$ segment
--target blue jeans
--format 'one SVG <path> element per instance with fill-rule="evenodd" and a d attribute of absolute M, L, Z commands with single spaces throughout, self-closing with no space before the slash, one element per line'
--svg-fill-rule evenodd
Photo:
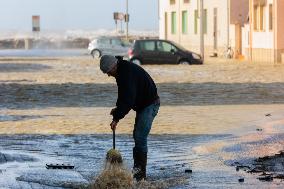
<path fill-rule="evenodd" d="M 133 136 L 135 144 L 135 148 L 134 146 L 135 151 L 148 153 L 147 140 L 147 138 L 150 132 L 152 125 L 154 119 L 158 112 L 160 105 L 159 103 L 155 103 L 148 106 L 141 111 L 136 113 L 135 123 L 134 127 Z"/>

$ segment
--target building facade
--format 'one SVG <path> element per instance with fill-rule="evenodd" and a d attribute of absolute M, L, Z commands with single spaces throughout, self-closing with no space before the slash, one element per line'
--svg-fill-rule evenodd
<path fill-rule="evenodd" d="M 250 0 L 249 2 L 250 18 L 249 23 L 244 26 L 243 30 L 243 34 L 247 36 L 243 40 L 245 51 L 245 56 L 249 59 L 253 61 L 260 62 L 283 62 L 284 58 L 284 23 L 284 0 Z"/>
<path fill-rule="evenodd" d="M 218 56 L 222 56 L 225 48 L 229 45 L 234 51 L 234 57 L 238 58 L 242 57 L 255 62 L 265 62 L 269 63 L 278 62 L 284 62 L 284 0 L 203 0 L 204 4 L 204 21 L 203 23 L 204 33 L 205 55 L 210 55 L 214 53 L 218 54 Z M 199 52 L 200 42 L 200 8 L 200 0 L 159 0 L 159 22 L 160 32 L 158 37 L 174 41 L 193 51 Z"/>
<path fill-rule="evenodd" d="M 205 55 L 218 54 L 216 55 L 221 56 L 227 46 L 231 46 L 236 51 L 235 55 L 238 56 L 242 54 L 242 28 L 247 20 L 249 11 L 249 0 L 204 0 L 204 22 L 203 20 L 204 35 Z M 174 41 L 193 51 L 199 52 L 200 42 L 200 0 L 159 0 L 159 23 L 160 31 L 159 36 L 160 38 Z"/>

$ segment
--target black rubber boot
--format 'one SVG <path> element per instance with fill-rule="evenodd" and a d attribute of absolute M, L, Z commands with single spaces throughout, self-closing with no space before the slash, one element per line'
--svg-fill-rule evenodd
<path fill-rule="evenodd" d="M 146 180 L 146 174 L 147 158 L 147 153 L 143 152 L 135 151 L 137 150 L 133 149 L 133 155 L 134 163 L 133 172 L 133 176 L 136 180 L 137 181 L 141 181 L 142 179 Z"/>

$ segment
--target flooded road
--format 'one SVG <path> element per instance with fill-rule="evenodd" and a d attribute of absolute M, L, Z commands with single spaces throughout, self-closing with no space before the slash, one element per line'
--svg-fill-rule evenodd
<path fill-rule="evenodd" d="M 258 65 L 239 62 L 224 62 L 211 59 L 205 65 L 191 66 L 157 65 L 144 67 L 156 81 L 161 99 L 161 107 L 158 116 L 155 120 L 149 141 L 149 177 L 154 180 L 167 180 L 167 178 L 183 178 L 187 181 L 179 185 L 169 185 L 170 188 L 283 188 L 283 183 L 279 179 L 272 182 L 262 182 L 256 179 L 257 175 L 235 170 L 234 162 L 247 163 L 258 157 L 271 154 L 283 150 L 284 132 L 283 116 L 284 110 L 284 65 Z M 62 184 L 68 182 L 75 186 L 87 184 L 97 175 L 102 168 L 106 152 L 110 149 L 112 145 L 109 124 L 111 120 L 109 113 L 115 103 L 117 91 L 114 79 L 107 77 L 100 72 L 98 63 L 89 57 L 46 58 L 42 57 L 27 58 L 7 57 L 0 59 L 0 131 L 2 160 L 0 164 L 0 186 L 5 188 L 67 188 L 71 186 Z M 131 170 L 133 141 L 131 136 L 135 114 L 132 110 L 119 125 L 117 131 L 118 135 L 117 144 L 123 155 L 127 167 Z M 56 172 L 45 169 L 45 163 L 68 163 L 76 165 L 74 171 L 57 170 Z M 192 175 L 184 172 L 188 169 L 193 169 Z M 244 182 L 238 182 L 239 178 L 244 178 Z"/>

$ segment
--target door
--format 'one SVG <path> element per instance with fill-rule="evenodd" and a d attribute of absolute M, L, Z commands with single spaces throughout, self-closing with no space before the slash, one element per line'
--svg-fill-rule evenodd
<path fill-rule="evenodd" d="M 214 26 L 213 31 L 214 43 L 213 45 L 214 49 L 214 53 L 217 53 L 218 51 L 218 26 L 217 28 L 218 24 L 217 22 L 218 20 L 218 9 L 216 8 L 214 8 L 214 12 L 213 23 L 213 28 Z"/>
<path fill-rule="evenodd" d="M 176 55 L 177 50 L 175 46 L 174 46 L 170 43 L 163 41 L 157 41 L 157 49 L 159 53 L 158 58 L 159 56 L 159 64 L 177 64 L 178 58 L 177 53 Z"/>
<path fill-rule="evenodd" d="M 156 48 L 156 42 L 154 40 L 150 40 L 148 41 L 142 41 L 139 43 L 139 47 L 140 51 L 139 56 L 142 60 L 143 62 L 143 64 L 157 64 L 158 60 L 158 54 Z"/>
<path fill-rule="evenodd" d="M 236 24 L 235 27 L 235 36 L 236 34 L 235 39 L 236 40 L 235 42 L 236 46 L 235 44 L 235 58 L 239 58 L 240 55 L 242 55 L 242 29 L 240 24 Z"/>

